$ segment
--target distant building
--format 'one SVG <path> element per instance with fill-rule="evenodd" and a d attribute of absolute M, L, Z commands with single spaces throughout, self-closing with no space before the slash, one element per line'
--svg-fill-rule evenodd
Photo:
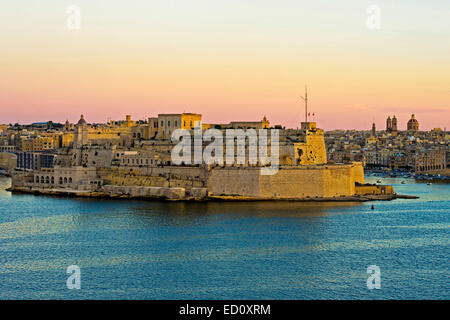
<path fill-rule="evenodd" d="M 407 126 L 407 130 L 410 131 L 419 131 L 419 123 L 416 118 L 415 120 L 415 116 L 416 115 L 412 114 L 411 119 L 408 121 Z"/>
<path fill-rule="evenodd" d="M 386 132 L 391 132 L 392 130 L 392 121 L 390 117 L 389 115 L 386 121 Z"/>
<path fill-rule="evenodd" d="M 157 139 L 170 139 L 174 130 L 179 129 L 193 130 L 196 126 L 201 128 L 202 115 L 194 113 L 184 113 L 180 114 L 158 114 L 158 126 Z"/>
<path fill-rule="evenodd" d="M 394 115 L 392 119 L 392 132 L 395 133 L 397 132 L 397 119 L 395 115 Z"/>
<path fill-rule="evenodd" d="M 446 161 L 447 151 L 440 149 L 434 149 L 430 150 L 424 150 L 417 153 L 415 157 L 415 173 L 437 173 L 445 170 L 447 166 L 447 159 Z"/>
<path fill-rule="evenodd" d="M 80 119 L 77 124 L 76 127 L 74 139 L 74 146 L 75 148 L 80 147 L 87 144 L 88 140 L 88 130 L 87 123 L 85 120 L 83 115 L 81 115 Z"/>
<path fill-rule="evenodd" d="M 43 168 L 52 168 L 55 156 L 54 154 L 41 153 L 33 152 L 17 152 L 17 168 L 22 169 L 35 170 L 39 170 Z"/>
<path fill-rule="evenodd" d="M 396 134 L 397 132 L 397 119 L 395 115 L 394 115 L 392 119 L 391 119 L 389 115 L 386 121 L 386 132 L 388 133 L 392 133 Z"/>
<path fill-rule="evenodd" d="M 5 146 L 0 145 L 0 152 L 6 152 L 13 153 L 16 149 L 16 147 L 14 146 L 5 145 Z"/>

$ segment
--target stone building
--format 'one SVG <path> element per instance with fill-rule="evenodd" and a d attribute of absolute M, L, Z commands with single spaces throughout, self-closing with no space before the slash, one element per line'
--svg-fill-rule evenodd
<path fill-rule="evenodd" d="M 386 121 L 386 132 L 391 132 L 392 130 L 392 121 L 390 117 L 389 115 Z"/>
<path fill-rule="evenodd" d="M 387 133 L 391 133 L 396 134 L 398 129 L 397 128 L 397 119 L 395 115 L 394 115 L 392 119 L 391 119 L 389 115 L 386 121 L 386 131 Z"/>
<path fill-rule="evenodd" d="M 74 146 L 75 148 L 80 147 L 87 144 L 88 142 L 88 127 L 83 115 L 81 115 L 80 119 L 77 124 L 76 126 L 74 138 Z"/>
<path fill-rule="evenodd" d="M 419 123 L 416 118 L 415 120 L 415 116 L 416 115 L 412 114 L 410 119 L 407 124 L 407 130 L 410 131 L 419 131 Z"/>
<path fill-rule="evenodd" d="M 444 172 L 447 167 L 447 154 L 446 150 L 440 149 L 434 149 L 430 150 L 422 150 L 418 152 L 415 156 L 415 173 L 435 173 Z"/>
<path fill-rule="evenodd" d="M 44 169 L 35 172 L 33 181 L 35 185 L 43 188 L 47 188 L 51 187 L 56 188 L 66 188 L 86 190 L 92 189 L 96 189 L 97 187 L 102 185 L 102 181 L 97 176 L 96 168 L 90 167 L 72 166 L 74 167 L 61 167 L 57 166 L 51 169 Z"/>
<path fill-rule="evenodd" d="M 265 115 L 264 118 L 260 121 L 236 121 L 225 124 L 203 124 L 202 127 L 203 130 L 210 129 L 222 129 L 220 130 L 229 129 L 244 129 L 242 130 L 255 129 L 257 130 L 262 129 L 267 129 L 270 127 L 270 123 L 266 117 Z"/>
<path fill-rule="evenodd" d="M 202 115 L 194 113 L 184 113 L 180 114 L 158 114 L 158 126 L 157 139 L 170 139 L 173 132 L 177 129 L 182 129 L 191 130 L 197 127 L 201 127 Z"/>
<path fill-rule="evenodd" d="M 52 168 L 53 166 L 55 156 L 54 154 L 37 152 L 16 152 L 17 159 L 16 168 L 24 170 L 39 170 L 42 168 Z"/>
<path fill-rule="evenodd" d="M 397 132 L 398 128 L 397 130 L 397 119 L 395 115 L 394 115 L 392 119 L 392 132 Z"/>

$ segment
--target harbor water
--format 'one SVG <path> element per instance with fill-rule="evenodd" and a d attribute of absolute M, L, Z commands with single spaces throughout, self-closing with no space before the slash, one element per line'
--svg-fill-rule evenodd
<path fill-rule="evenodd" d="M 15 194 L 5 191 L 11 182 L 9 178 L 0 176 L 0 299 L 450 299 L 450 280 L 448 264 L 450 249 L 450 184 L 428 184 L 410 179 L 382 179 L 383 184 L 392 184 L 397 194 L 418 195 L 420 199 L 353 203 L 313 203 L 282 201 L 252 202 L 208 202 L 202 203 L 84 199 Z M 77 265 L 81 272 L 81 288 L 70 290 L 67 286 L 67 266 Z M 369 290 L 367 267 L 377 265 L 380 270 L 381 288 Z M 377 177 L 367 177 L 367 182 L 376 182 Z"/>

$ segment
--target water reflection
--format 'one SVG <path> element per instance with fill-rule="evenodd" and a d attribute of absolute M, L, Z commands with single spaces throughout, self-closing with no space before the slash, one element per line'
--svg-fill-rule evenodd
<path fill-rule="evenodd" d="M 336 202 L 328 203 L 311 203 L 287 201 L 239 202 L 178 202 L 144 201 L 113 200 L 116 204 L 113 209 L 103 211 L 82 213 L 74 217 L 79 225 L 85 225 L 107 219 L 110 223 L 112 218 L 116 220 L 121 220 L 129 226 L 135 225 L 144 226 L 182 226 L 203 225 L 215 221 L 226 219 L 275 218 L 307 218 L 312 220 L 331 215 L 358 212 L 353 209 L 363 204 L 352 202 L 340 203 Z M 112 202 L 109 200 L 97 200 L 95 205 L 102 206 Z"/>

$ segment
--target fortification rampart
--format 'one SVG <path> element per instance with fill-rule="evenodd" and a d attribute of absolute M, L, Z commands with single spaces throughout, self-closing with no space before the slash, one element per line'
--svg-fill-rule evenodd
<path fill-rule="evenodd" d="M 179 200 L 191 199 L 196 200 L 212 199 L 241 200 L 327 200 L 365 201 L 361 197 L 367 195 L 394 195 L 392 187 L 363 185 L 364 181 L 363 170 L 361 163 L 352 163 L 341 165 L 308 165 L 295 167 L 291 166 L 280 167 L 277 173 L 273 175 L 261 175 L 261 168 L 255 167 L 184 167 L 172 166 L 149 168 L 135 168 L 131 169 L 113 168 L 96 169 L 97 175 L 93 181 L 84 179 L 78 184 L 74 182 L 60 183 L 58 179 L 47 179 L 44 174 L 50 175 L 54 172 L 21 173 L 13 176 L 12 189 L 17 191 L 84 196 L 124 197 Z"/>
<path fill-rule="evenodd" d="M 260 168 L 237 168 L 231 167 L 215 168 L 211 170 L 207 184 L 207 189 L 212 195 L 221 196 L 225 196 L 240 195 L 246 197 L 252 197 L 264 199 L 294 199 L 317 198 L 327 198 L 349 196 L 355 195 L 355 182 L 364 183 L 363 169 L 361 163 L 353 163 L 346 165 L 317 165 L 292 167 L 292 166 L 281 167 L 277 174 L 273 175 L 260 175 Z"/>

